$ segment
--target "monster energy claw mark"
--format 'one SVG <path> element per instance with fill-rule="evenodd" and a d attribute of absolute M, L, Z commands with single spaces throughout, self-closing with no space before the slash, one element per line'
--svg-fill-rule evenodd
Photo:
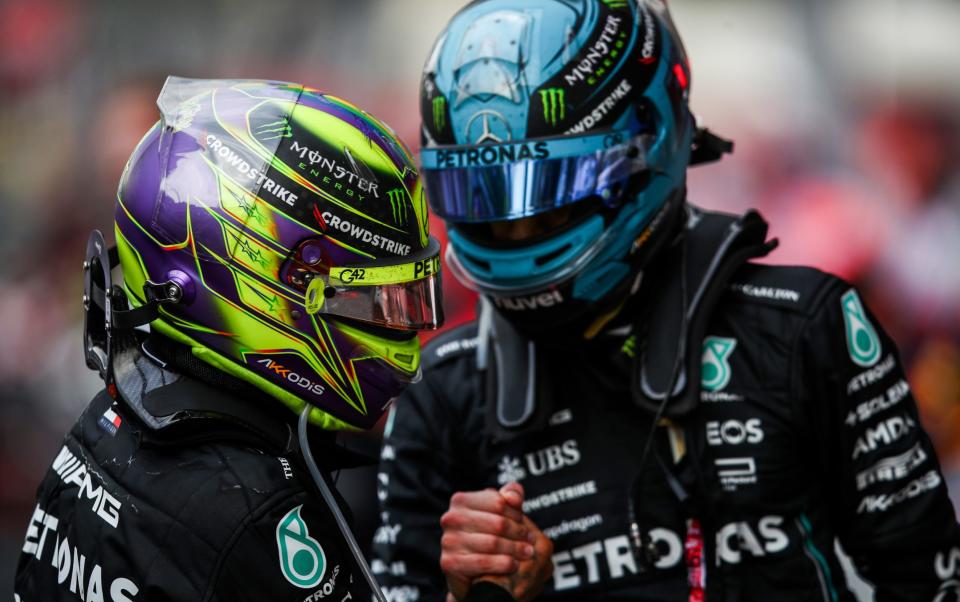
<path fill-rule="evenodd" d="M 281 571 L 285 578 L 292 584 L 300 588 L 306 589 L 316 587 L 322 580 L 325 574 L 326 566 L 326 560 L 324 550 L 317 541 L 309 535 L 307 526 L 300 515 L 302 505 L 292 509 L 278 522 L 276 530 L 276 539 L 279 550 Z"/>
<path fill-rule="evenodd" d="M 406 222 L 407 216 L 407 205 L 404 201 L 404 191 L 400 188 L 395 188 L 388 191 L 388 195 L 391 205 L 393 221 L 397 226 L 402 225 Z"/>
<path fill-rule="evenodd" d="M 263 140 L 271 140 L 281 138 L 289 138 L 293 136 L 292 129 L 286 116 L 276 121 L 262 124 L 256 128 L 258 134 L 262 135 L 271 134 L 264 136 Z"/>
<path fill-rule="evenodd" d="M 446 100 L 444 96 L 439 96 L 432 99 L 433 119 L 435 130 L 438 132 L 442 131 L 446 124 Z"/>
<path fill-rule="evenodd" d="M 547 88 L 549 89 L 540 90 L 541 100 L 545 122 L 554 127 L 560 122 L 565 119 L 565 90 L 561 88 Z"/>

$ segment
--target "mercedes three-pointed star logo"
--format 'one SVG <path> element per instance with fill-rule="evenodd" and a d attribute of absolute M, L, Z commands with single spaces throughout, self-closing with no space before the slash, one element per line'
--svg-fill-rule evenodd
<path fill-rule="evenodd" d="M 512 139 L 512 131 L 505 117 L 501 114 L 492 110 L 482 110 L 475 113 L 468 121 L 466 127 L 466 139 L 471 140 L 475 144 L 480 144 L 488 142 L 501 143 Z M 479 128 L 479 132 L 475 131 Z"/>

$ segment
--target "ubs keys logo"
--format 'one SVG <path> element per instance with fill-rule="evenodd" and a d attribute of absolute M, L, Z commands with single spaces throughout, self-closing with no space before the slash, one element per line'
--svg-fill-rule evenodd
<path fill-rule="evenodd" d="M 289 582 L 297 587 L 305 589 L 316 587 L 322 580 L 325 574 L 326 560 L 323 549 L 317 541 L 310 536 L 307 526 L 300 515 L 302 504 L 291 510 L 277 523 L 276 536 L 280 559 L 280 565 L 282 573 Z"/>
<path fill-rule="evenodd" d="M 702 387 L 708 391 L 712 392 L 721 390 L 727 386 L 731 377 L 731 369 L 729 363 L 729 358 L 735 348 L 737 343 L 736 339 L 711 336 L 704 339 L 702 362 Z"/>

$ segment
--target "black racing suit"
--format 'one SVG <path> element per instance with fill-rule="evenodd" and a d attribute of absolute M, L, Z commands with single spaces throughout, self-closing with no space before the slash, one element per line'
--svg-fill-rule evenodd
<path fill-rule="evenodd" d="M 693 600 L 688 579 L 700 556 L 705 572 L 707 601 L 852 600 L 834 548 L 838 540 L 881 601 L 955 600 L 960 576 L 960 533 L 931 442 L 923 429 L 894 344 L 863 307 L 852 286 L 814 269 L 746 264 L 737 271 L 710 318 L 704 345 L 701 401 L 685 424 L 688 453 L 678 452 L 680 472 L 699 474 L 692 502 L 681 503 L 655 461 L 642 474 L 637 519 L 658 550 L 651 569 L 640 571 L 629 540 L 628 497 L 653 416 L 631 403 L 628 373 L 638 344 L 628 332 L 608 334 L 569 350 L 558 346 L 548 356 L 556 409 L 544 429 L 510 440 L 497 440 L 487 427 L 484 377 L 476 368 L 477 326 L 473 323 L 441 336 L 426 348 L 424 381 L 410 388 L 395 405 L 383 447 L 379 480 L 383 522 L 375 537 L 373 567 L 391 600 L 442 600 L 446 589 L 440 569 L 440 519 L 453 492 L 478 490 L 516 480 L 526 488 L 525 511 L 554 542 L 554 573 L 543 599 Z M 663 428 L 655 440 L 662 457 L 672 457 Z M 697 546 L 695 525 L 701 527 L 702 556 L 684 549 Z"/>
<path fill-rule="evenodd" d="M 316 492 L 296 445 L 294 415 L 273 400 L 257 394 L 243 395 L 243 386 L 227 387 L 223 378 L 215 385 L 162 368 L 135 352 L 125 373 L 117 375 L 122 391 L 136 390 L 138 411 L 102 392 L 91 402 L 68 435 L 38 490 L 37 503 L 29 523 L 15 577 L 15 600 L 26 602 L 74 601 L 97 602 L 157 601 L 340 601 L 370 597 L 330 511 Z M 337 457 L 344 452 L 320 433 L 313 433 L 313 453 L 328 471 L 344 463 Z"/>

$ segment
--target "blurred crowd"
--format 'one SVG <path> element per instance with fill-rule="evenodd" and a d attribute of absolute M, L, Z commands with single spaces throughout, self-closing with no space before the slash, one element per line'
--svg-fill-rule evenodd
<path fill-rule="evenodd" d="M 128 154 L 157 117 L 155 100 L 166 74 L 200 77 L 255 77 L 298 81 L 341 95 L 389 123 L 412 148 L 418 146 L 418 77 L 432 40 L 459 3 L 435 0 L 270 1 L 238 0 L 125 3 L 115 0 L 0 0 L 0 258 L 0 482 L 0 591 L 7 591 L 37 484 L 69 426 L 99 387 L 98 377 L 84 366 L 81 350 L 80 263 L 89 230 L 100 227 L 110 239 L 115 187 Z M 950 0 L 903 3 L 898 0 L 789 1 L 671 0 L 671 5 L 693 66 L 693 108 L 716 133 L 736 140 L 736 153 L 718 164 L 693 169 L 689 184 L 691 201 L 705 207 L 735 211 L 758 208 L 781 243 L 768 262 L 813 264 L 860 285 L 869 306 L 898 343 L 927 428 L 935 440 L 956 501 L 960 498 L 960 85 L 960 46 L 954 40 L 960 5 Z M 444 282 L 449 326 L 470 319 L 475 298 L 449 277 Z M 372 512 L 373 486 L 344 481 L 365 496 Z"/>

